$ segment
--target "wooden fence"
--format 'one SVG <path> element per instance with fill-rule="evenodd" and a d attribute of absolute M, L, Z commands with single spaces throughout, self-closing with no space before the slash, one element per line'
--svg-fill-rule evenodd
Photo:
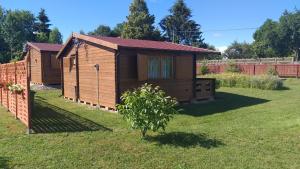
<path fill-rule="evenodd" d="M 251 75 L 259 75 L 266 74 L 267 72 L 271 67 L 275 69 L 280 77 L 295 77 L 299 78 L 300 76 L 300 64 L 237 64 L 237 65 L 242 73 L 248 74 Z M 209 64 L 207 65 L 210 73 L 224 73 L 227 66 L 227 64 Z M 201 65 L 199 64 L 198 63 L 197 69 L 197 73 L 200 74 L 200 69 Z"/>
<path fill-rule="evenodd" d="M 203 60 L 199 61 L 199 63 L 203 63 L 204 62 L 208 64 L 224 64 L 232 62 L 234 63 L 243 64 L 290 64 L 295 62 L 294 58 L 292 57 L 279 57 L 277 58 L 266 58 L 248 59 L 234 59 L 216 60 Z"/>
<path fill-rule="evenodd" d="M 31 108 L 30 99 L 30 85 L 28 75 L 28 69 L 26 60 L 23 61 L 20 61 L 15 63 L 1 64 L 0 65 L 0 101 L 1 105 L 14 115 L 14 116 L 27 126 L 29 130 L 31 127 Z M 14 93 L 8 90 L 8 84 L 18 84 L 22 86 L 23 90 L 20 94 Z"/>

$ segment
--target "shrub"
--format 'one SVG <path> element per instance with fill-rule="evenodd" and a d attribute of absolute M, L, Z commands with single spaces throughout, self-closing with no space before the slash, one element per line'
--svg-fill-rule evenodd
<path fill-rule="evenodd" d="M 204 61 L 201 65 L 200 70 L 200 74 L 203 75 L 210 73 L 209 72 L 209 70 L 207 65 Z"/>
<path fill-rule="evenodd" d="M 274 76 L 278 76 L 278 73 L 274 67 L 270 66 L 269 66 L 267 70 L 267 75 Z"/>
<path fill-rule="evenodd" d="M 144 85 L 132 91 L 127 91 L 121 96 L 122 104 L 117 105 L 117 109 L 130 124 L 133 129 L 139 129 L 143 138 L 144 138 L 148 130 L 156 131 L 160 129 L 166 130 L 165 128 L 170 119 L 178 112 L 176 108 L 177 103 L 176 99 L 166 96 L 165 92 L 158 87 L 152 87 L 152 85 L 144 84 Z"/>
<path fill-rule="evenodd" d="M 225 70 L 225 72 L 230 73 L 239 73 L 240 71 L 240 70 L 237 64 L 233 62 L 229 62 L 226 67 Z"/>
<path fill-rule="evenodd" d="M 217 84 L 222 87 L 232 87 L 251 88 L 256 88 L 266 90 L 275 90 L 283 88 L 283 83 L 281 79 L 280 79 L 276 76 L 265 75 L 255 76 L 251 76 L 243 74 L 233 73 L 224 73 L 222 74 L 212 74 L 206 75 L 206 77 L 215 78 L 216 78 Z"/>

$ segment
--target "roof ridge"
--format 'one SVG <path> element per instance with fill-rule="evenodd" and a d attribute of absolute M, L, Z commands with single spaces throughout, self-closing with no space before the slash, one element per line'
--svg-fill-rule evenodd
<path fill-rule="evenodd" d="M 195 49 L 200 49 L 213 52 L 217 52 L 218 51 L 210 50 L 205 48 L 192 46 L 188 45 L 180 44 L 172 42 L 166 41 L 158 41 L 154 40 L 140 39 L 129 39 L 118 37 L 100 36 L 102 35 L 87 35 L 89 36 L 101 38 L 104 38 L 103 40 L 105 40 L 105 38 L 110 38 L 115 39 L 127 40 L 142 41 L 154 42 L 161 43 L 166 43 L 174 45 L 183 46 L 183 47 L 187 47 Z"/>

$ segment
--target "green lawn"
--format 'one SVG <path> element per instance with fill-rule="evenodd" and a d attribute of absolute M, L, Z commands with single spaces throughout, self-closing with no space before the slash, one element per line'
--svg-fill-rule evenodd
<path fill-rule="evenodd" d="M 149 133 L 147 140 L 140 140 L 140 132 L 131 129 L 123 120 L 120 115 L 98 111 L 85 106 L 69 102 L 60 97 L 59 91 L 50 91 L 38 92 L 35 97 L 34 122 L 36 134 L 29 135 L 25 134 L 26 128 L 9 113 L 0 108 L 0 168 L 124 168 L 171 168 L 203 168 L 207 169 L 224 168 L 234 168 L 238 169 L 247 168 L 251 169 L 258 168 L 280 168 L 300 169 L 300 80 L 290 79 L 284 82 L 289 89 L 278 91 L 267 91 L 254 89 L 224 88 L 219 89 L 217 93 L 217 100 L 213 102 L 184 106 L 184 111 L 170 122 L 165 133 Z"/>

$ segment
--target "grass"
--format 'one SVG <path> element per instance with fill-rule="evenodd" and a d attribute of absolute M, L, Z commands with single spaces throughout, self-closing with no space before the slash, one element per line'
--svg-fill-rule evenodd
<path fill-rule="evenodd" d="M 239 88 L 220 88 L 217 93 L 217 100 L 213 102 L 183 106 L 184 111 L 171 121 L 165 133 L 150 133 L 146 140 L 140 140 L 140 132 L 129 128 L 120 115 L 94 110 L 84 106 L 69 102 L 60 97 L 59 91 L 46 91 L 35 93 L 34 121 L 36 134 L 25 135 L 26 128 L 9 113 L 0 108 L 0 168 L 116 168 L 198 168 L 212 169 L 219 168 L 234 168 L 238 169 L 245 168 L 253 169 L 258 168 L 283 168 L 296 169 L 300 168 L 300 80 L 288 79 L 284 84 L 290 89 L 275 91 Z"/>

